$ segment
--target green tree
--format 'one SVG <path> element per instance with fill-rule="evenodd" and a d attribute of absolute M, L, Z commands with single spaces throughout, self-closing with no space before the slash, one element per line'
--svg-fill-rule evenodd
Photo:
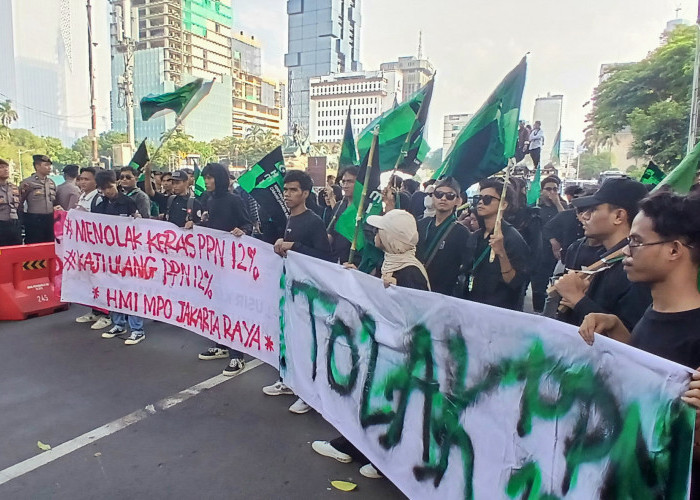
<path fill-rule="evenodd" d="M 613 66 L 607 71 L 601 84 L 595 89 L 592 100 L 593 107 L 587 118 L 589 125 L 586 131 L 586 145 L 590 149 L 611 144 L 613 135 L 629 125 L 635 140 L 632 149 L 633 154 L 653 161 L 664 168 L 674 167 L 684 155 L 687 139 L 696 37 L 696 26 L 675 28 L 664 44 L 653 51 L 641 62 Z"/>
<path fill-rule="evenodd" d="M 12 104 L 10 100 L 0 101 L 0 126 L 7 128 L 14 122 L 18 120 L 18 115 L 16 111 L 12 108 Z"/>
<path fill-rule="evenodd" d="M 600 173 L 608 170 L 612 170 L 612 155 L 608 152 L 604 152 L 596 154 L 587 152 L 581 154 L 579 168 L 579 178 L 584 179 L 597 180 Z"/>
<path fill-rule="evenodd" d="M 113 146 L 119 144 L 127 143 L 127 134 L 125 133 L 113 131 L 108 131 L 101 133 L 98 137 L 98 156 L 113 157 Z M 79 154 L 89 162 L 92 157 L 92 143 L 88 136 L 83 136 L 74 143 L 71 149 Z"/>

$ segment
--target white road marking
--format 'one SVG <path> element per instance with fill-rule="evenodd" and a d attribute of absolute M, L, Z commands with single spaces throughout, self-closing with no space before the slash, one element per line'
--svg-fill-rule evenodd
<path fill-rule="evenodd" d="M 261 365 L 262 361 L 255 359 L 247 362 L 244 369 L 233 377 L 221 375 L 215 376 L 169 397 L 164 398 L 157 402 L 97 428 L 28 459 L 0 471 L 0 485 L 37 469 L 98 440 L 115 433 L 148 417 L 173 407 L 208 389 L 215 387 Z"/>

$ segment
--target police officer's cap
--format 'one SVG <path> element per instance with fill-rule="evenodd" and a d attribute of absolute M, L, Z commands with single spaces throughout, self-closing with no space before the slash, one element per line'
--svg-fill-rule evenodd
<path fill-rule="evenodd" d="M 39 155 L 33 155 L 33 162 L 36 163 L 47 162 L 51 164 L 52 164 L 52 160 L 46 155 L 41 155 L 37 154 Z"/>

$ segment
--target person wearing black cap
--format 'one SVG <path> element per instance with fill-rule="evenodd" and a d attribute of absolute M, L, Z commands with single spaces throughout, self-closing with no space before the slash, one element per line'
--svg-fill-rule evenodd
<path fill-rule="evenodd" d="M 625 326 L 631 330 L 639 320 L 651 302 L 650 290 L 644 285 L 631 283 L 625 274 L 622 264 L 622 250 L 627 244 L 631 223 L 638 211 L 638 204 L 648 193 L 643 184 L 628 178 L 615 178 L 606 180 L 595 194 L 573 200 L 573 204 L 582 214 L 585 236 L 596 240 L 602 244 L 606 250 L 603 255 L 607 260 L 605 266 L 591 277 L 583 273 L 571 271 L 558 280 L 554 286 L 561 296 L 563 305 L 569 308 L 565 313 L 560 313 L 559 319 L 579 326 L 588 313 L 607 313 L 617 315 Z"/>
<path fill-rule="evenodd" d="M 20 200 L 19 189 L 9 181 L 9 164 L 6 160 L 0 159 L 0 246 L 18 245 L 22 245 L 21 232 L 21 228 L 19 220 Z"/>
<path fill-rule="evenodd" d="M 24 215 L 25 235 L 25 243 L 30 244 L 54 241 L 53 214 L 54 209 L 61 208 L 56 201 L 56 186 L 54 182 L 49 176 L 52 166 L 52 160 L 47 155 L 33 155 L 33 161 L 35 173 L 21 182 L 20 189 L 20 207 L 27 203 L 27 209 Z"/>
<path fill-rule="evenodd" d="M 172 190 L 173 194 L 169 197 L 165 214 L 165 220 L 170 222 L 180 227 L 192 226 L 192 225 L 200 222 L 202 214 L 202 207 L 201 202 L 194 197 L 190 191 L 189 177 L 186 171 L 182 170 L 178 170 L 172 173 Z"/>

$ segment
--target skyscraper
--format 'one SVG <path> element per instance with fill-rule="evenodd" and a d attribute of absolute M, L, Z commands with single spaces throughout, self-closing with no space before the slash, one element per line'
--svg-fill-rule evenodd
<path fill-rule="evenodd" d="M 400 71 L 403 75 L 403 100 L 407 100 L 408 97 L 426 84 L 434 74 L 434 68 L 428 59 L 420 59 L 414 56 L 406 56 L 404 57 L 399 57 L 398 61 L 383 63 L 380 65 L 380 69 L 386 71 Z"/>
<path fill-rule="evenodd" d="M 563 95 L 551 95 L 549 92 L 546 97 L 540 97 L 536 99 L 533 114 L 533 124 L 536 120 L 541 122 L 541 127 L 544 132 L 545 140 L 541 153 L 541 163 L 543 166 L 549 163 L 555 138 L 561 126 L 561 122 L 563 105 Z"/>
<path fill-rule="evenodd" d="M 27 129 L 37 135 L 58 137 L 69 146 L 78 138 L 86 135 L 91 126 L 87 44 L 87 20 L 84 0 L 3 0 L 0 4 L 0 59 L 2 66 L 0 73 L 0 100 L 9 99 L 20 117 L 14 126 Z M 109 129 L 107 104 L 109 65 L 99 64 L 107 58 L 108 25 L 100 20 L 107 18 L 107 7 L 104 2 L 93 2 L 93 32 L 97 78 L 98 106 L 98 131 Z"/>
<path fill-rule="evenodd" d="M 216 81 L 209 95 L 188 117 L 184 125 L 185 132 L 200 140 L 208 140 L 231 135 L 233 118 L 231 105 L 233 92 L 231 35 L 232 21 L 231 0 L 130 0 L 138 15 L 138 36 L 134 54 L 134 72 L 135 134 L 137 141 L 147 137 L 157 143 L 163 133 L 174 126 L 175 115 L 167 115 L 144 122 L 139 118 L 138 103 L 146 94 L 170 92 L 196 78 Z M 120 89 L 120 79 L 123 72 L 125 55 L 116 36 L 119 31 L 117 23 L 113 22 L 112 35 L 112 90 L 111 105 L 113 130 L 126 131 L 126 114 L 124 108 L 124 96 Z M 113 9 L 124 9 L 125 0 L 113 0 Z"/>
<path fill-rule="evenodd" d="M 289 96 L 288 100 L 289 116 L 288 125 L 290 133 L 299 129 L 303 136 L 309 133 L 310 111 L 309 81 L 311 77 L 317 77 L 337 73 L 361 71 L 362 67 L 359 61 L 361 16 L 360 15 L 360 0 L 287 0 L 288 26 L 288 50 L 285 56 L 285 65 L 288 69 Z"/>

